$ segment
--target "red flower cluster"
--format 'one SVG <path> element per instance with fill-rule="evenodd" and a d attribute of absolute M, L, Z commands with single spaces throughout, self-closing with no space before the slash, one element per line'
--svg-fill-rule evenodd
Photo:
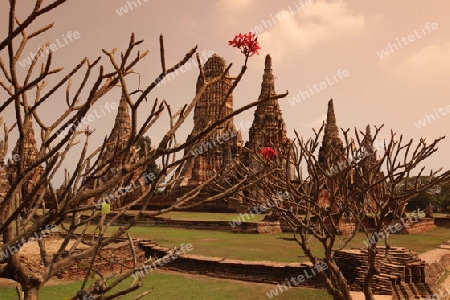
<path fill-rule="evenodd" d="M 257 38 L 255 33 L 248 32 L 250 33 L 246 34 L 240 34 L 236 35 L 232 41 L 229 41 L 229 45 L 236 47 L 241 50 L 242 53 L 247 57 L 257 54 L 259 55 L 258 50 L 261 49 L 257 41 Z"/>
<path fill-rule="evenodd" d="M 96 129 L 90 130 L 89 127 L 88 125 L 84 132 L 86 136 L 88 136 L 92 134 L 95 130 Z"/>
<path fill-rule="evenodd" d="M 258 151 L 264 156 L 264 158 L 267 160 L 269 160 L 273 158 L 274 156 L 278 156 L 278 154 L 276 150 L 272 148 L 268 147 L 265 147 Z"/>

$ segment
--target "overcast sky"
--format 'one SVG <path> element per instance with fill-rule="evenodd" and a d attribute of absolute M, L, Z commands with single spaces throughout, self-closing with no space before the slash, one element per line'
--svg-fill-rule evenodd
<path fill-rule="evenodd" d="M 367 124 L 378 125 L 385 124 L 385 137 L 391 129 L 410 138 L 425 137 L 429 139 L 448 134 L 450 122 L 450 95 L 448 82 L 450 73 L 450 2 L 446 0 L 399 0 L 391 1 L 332 0 L 290 1 L 248 0 L 180 1 L 72 0 L 38 21 L 37 26 L 55 22 L 54 28 L 29 45 L 25 52 L 24 58 L 46 42 L 61 44 L 54 54 L 55 65 L 62 65 L 68 70 L 85 56 L 93 59 L 101 54 L 102 47 L 109 50 L 115 47 L 122 51 L 127 45 L 131 32 L 136 33 L 137 38 L 145 40 L 141 48 L 150 50 L 149 56 L 137 67 L 143 84 L 150 84 L 160 72 L 158 36 L 164 34 L 167 66 L 178 62 L 191 47 L 197 45 L 199 54 L 204 57 L 213 52 L 233 64 L 231 75 L 237 74 L 245 58 L 237 50 L 229 46 L 227 42 L 240 32 L 257 31 L 261 48 L 260 54 L 250 58 L 247 72 L 234 94 L 234 108 L 239 107 L 257 99 L 260 89 L 265 55 L 270 53 L 273 59 L 273 68 L 276 78 L 276 92 L 290 91 L 288 97 L 279 101 L 288 132 L 292 138 L 294 128 L 305 137 L 312 135 L 311 127 L 319 127 L 326 114 L 327 101 L 333 97 L 338 125 L 343 128 L 356 127 L 363 129 Z M 166 99 L 175 111 L 194 96 L 198 70 L 194 67 L 160 86 L 151 96 Z M 115 113 L 109 113 L 92 122 L 91 128 L 96 128 L 96 139 L 100 142 L 112 127 Z M 450 136 L 427 165 L 434 168 L 441 167 L 449 168 Z M 63 97 L 44 107 L 40 113 L 52 120 L 59 109 L 63 108 L 64 102 Z M 0 35 L 4 37 L 7 15 L 7 1 L 0 1 Z M 167 124 L 160 123 L 157 128 L 148 133 L 152 139 L 159 141 Z M 253 121 L 253 110 L 234 118 L 236 126 L 242 121 Z M 192 116 L 177 137 L 183 141 L 192 128 Z M 107 102 L 119 101 L 116 93 L 98 103 L 98 110 Z M 78 33 L 77 38 L 63 42 L 69 31 Z M 23 15 L 31 8 L 21 5 L 19 15 Z M 106 66 L 108 62 L 104 57 L 102 61 Z M 0 55 L 6 57 L 5 50 Z"/>

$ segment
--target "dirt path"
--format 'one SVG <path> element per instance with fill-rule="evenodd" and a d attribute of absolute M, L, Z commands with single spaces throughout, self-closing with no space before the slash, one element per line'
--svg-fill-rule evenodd
<path fill-rule="evenodd" d="M 432 249 L 420 254 L 419 253 L 419 257 L 429 264 L 439 262 L 441 258 L 445 255 L 446 255 L 450 254 L 450 240 L 449 240 L 442 245 L 435 249 Z M 450 294 L 448 291 L 450 291 L 450 276 L 449 276 L 441 283 L 440 288 L 442 292 L 448 295 Z M 438 298 L 441 299 L 450 299 L 450 295 L 446 298 Z"/>
<path fill-rule="evenodd" d="M 363 292 L 351 292 L 352 299 L 355 300 L 365 300 L 365 297 Z M 392 296 L 386 295 L 374 295 L 374 298 L 377 300 L 391 300 L 392 298 Z"/>
<path fill-rule="evenodd" d="M 32 270 L 39 273 L 39 264 L 37 265 L 32 262 L 39 261 L 40 263 L 40 253 L 39 246 L 37 242 L 31 242 L 26 244 L 22 247 L 18 253 L 21 260 Z M 45 248 L 48 255 L 56 254 L 64 240 L 65 239 L 53 237 L 49 239 L 45 239 Z M 11 280 L 0 278 L 0 287 L 13 287 L 17 285 L 17 283 Z M 46 284 L 51 285 L 56 285 L 65 284 L 69 281 L 55 278 L 51 278 Z M 74 241 L 70 241 L 66 247 L 66 251 L 70 249 L 74 243 Z M 81 244 L 76 248 L 82 248 L 87 246 Z"/>
<path fill-rule="evenodd" d="M 439 246 L 438 248 L 432 249 L 422 253 L 418 255 L 418 256 L 426 262 L 431 264 L 432 263 L 438 262 L 444 255 L 450 254 L 450 247 L 446 246 Z M 446 242 L 450 244 L 450 241 Z"/>

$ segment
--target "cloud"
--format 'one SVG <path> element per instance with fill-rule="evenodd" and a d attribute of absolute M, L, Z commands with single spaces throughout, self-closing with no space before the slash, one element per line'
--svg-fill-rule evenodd
<path fill-rule="evenodd" d="M 381 24 L 379 23 L 385 21 L 385 15 L 382 13 L 376 13 L 374 17 L 375 24 Z"/>
<path fill-rule="evenodd" d="M 427 79 L 431 79 L 435 76 L 439 76 L 448 75 L 450 72 L 450 42 L 446 42 L 444 43 L 427 45 L 411 55 L 407 56 L 396 65 L 386 67 L 393 67 L 394 73 L 395 75 L 410 79 L 418 79 L 422 80 Z"/>
<path fill-rule="evenodd" d="M 219 0 L 216 4 L 216 6 L 220 9 L 224 10 L 226 12 L 242 12 L 246 10 L 251 4 L 254 0 Z"/>
<path fill-rule="evenodd" d="M 300 124 L 303 126 L 309 128 L 313 128 L 317 130 L 322 126 L 323 122 L 326 122 L 327 115 L 326 114 L 322 114 L 320 117 L 310 122 Z"/>
<path fill-rule="evenodd" d="M 250 6 L 254 1 L 255 0 L 218 0 L 216 4 L 216 7 L 220 12 L 223 16 L 225 16 L 226 21 L 229 25 L 237 23 L 238 18 L 235 18 L 236 14 L 241 13 L 239 14 L 245 13 Z"/>
<path fill-rule="evenodd" d="M 274 57 L 279 57 L 288 50 L 310 50 L 319 44 L 334 41 L 339 38 L 361 34 L 365 29 L 365 18 L 361 15 L 357 15 L 351 11 L 346 3 L 342 0 L 335 0 L 331 2 L 327 2 L 323 0 L 319 0 L 299 10 L 294 10 L 295 14 L 291 13 L 293 7 L 289 7 L 279 12 L 281 15 L 289 13 L 289 16 L 279 21 L 275 19 L 276 23 L 261 34 L 259 40 L 264 46 L 264 50 L 274 54 Z"/>

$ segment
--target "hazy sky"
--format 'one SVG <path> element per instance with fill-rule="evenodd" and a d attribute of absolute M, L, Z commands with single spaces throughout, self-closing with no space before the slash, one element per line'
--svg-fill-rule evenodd
<path fill-rule="evenodd" d="M 167 66 L 178 62 L 191 47 L 197 45 L 200 55 L 215 52 L 233 65 L 230 73 L 237 74 L 245 58 L 237 50 L 227 45 L 236 33 L 257 30 L 261 47 L 260 54 L 250 58 L 247 72 L 234 94 L 234 108 L 240 107 L 258 98 L 264 65 L 264 57 L 268 52 L 272 56 L 277 92 L 289 91 L 288 98 L 279 101 L 290 137 L 295 129 L 305 137 L 312 135 L 311 126 L 319 127 L 326 113 L 327 101 L 333 97 L 339 127 L 355 127 L 363 129 L 368 124 L 385 124 L 385 136 L 392 129 L 408 138 L 426 137 L 430 139 L 447 134 L 450 123 L 450 94 L 447 82 L 450 74 L 450 2 L 446 0 L 402 0 L 388 1 L 334 0 L 288 1 L 250 0 L 178 1 L 72 0 L 38 21 L 39 26 L 55 21 L 55 27 L 29 45 L 23 58 L 46 42 L 61 44 L 54 54 L 55 66 L 62 65 L 68 70 L 84 57 L 94 58 L 101 54 L 101 48 L 125 50 L 131 32 L 135 32 L 138 39 L 145 39 L 141 49 L 148 49 L 150 54 L 136 69 L 141 75 L 142 84 L 150 84 L 160 72 L 158 36 L 164 34 Z M 167 99 L 175 111 L 194 96 L 198 70 L 194 67 L 160 86 L 151 96 Z M 96 119 L 92 124 L 98 142 L 111 130 L 115 112 Z M 449 169 L 450 136 L 427 165 L 434 168 L 442 166 Z M 52 120 L 65 103 L 61 93 L 61 100 L 54 99 L 39 112 Z M 7 15 L 7 1 L 0 1 L 0 35 L 4 37 Z M 148 133 L 153 140 L 159 140 L 167 123 L 161 122 L 158 127 Z M 241 121 L 253 121 L 253 110 L 234 118 L 237 127 Z M 177 137 L 183 141 L 192 128 L 192 117 Z M 107 102 L 117 101 L 117 93 L 100 101 L 98 110 Z M 78 39 L 63 41 L 69 31 L 78 33 Z M 23 7 L 19 12 L 22 16 L 30 7 Z M 3 50 L 0 54 L 4 59 L 7 53 Z M 104 56 L 102 64 L 109 65 Z M 150 108 L 151 100 L 143 110 Z M 6 95 L 1 90 L 0 97 Z"/>

